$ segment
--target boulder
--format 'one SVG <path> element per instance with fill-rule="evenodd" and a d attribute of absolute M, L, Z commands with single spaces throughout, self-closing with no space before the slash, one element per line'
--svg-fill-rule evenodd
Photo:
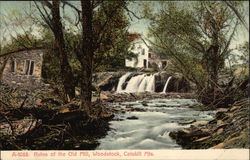
<path fill-rule="evenodd" d="M 223 133 L 224 129 L 222 128 L 221 128 L 217 130 L 216 134 L 219 135 L 222 133 Z"/>
<path fill-rule="evenodd" d="M 166 91 L 167 92 L 187 92 L 191 90 L 191 88 L 190 84 L 183 76 L 171 73 L 165 72 L 161 72 L 155 76 L 155 91 L 158 92 L 162 92 L 165 85 L 169 77 L 172 77 L 169 81 Z"/>
<path fill-rule="evenodd" d="M 200 142 L 208 139 L 212 137 L 208 136 L 205 136 L 207 137 L 198 138 L 200 139 L 195 140 L 195 142 Z"/>
<path fill-rule="evenodd" d="M 110 91 L 115 88 L 116 88 L 119 81 L 119 78 L 125 73 L 119 72 L 98 72 L 100 73 L 95 73 L 93 77 L 93 81 L 94 85 L 98 87 L 103 91 Z"/>
<path fill-rule="evenodd" d="M 144 100 L 141 104 L 144 106 L 148 106 L 147 102 L 145 101 Z"/>
<path fill-rule="evenodd" d="M 191 143 L 189 143 L 199 139 L 203 137 L 206 137 L 210 135 L 211 134 L 207 132 L 203 132 L 202 130 L 195 128 L 196 129 L 186 131 L 186 129 L 184 130 L 174 131 L 170 132 L 169 136 L 175 140 L 176 140 L 177 144 L 182 145 L 183 148 L 188 149 L 193 147 Z"/>
<path fill-rule="evenodd" d="M 134 120 L 138 119 L 138 117 L 134 116 L 130 116 L 132 117 L 127 117 L 127 119 Z"/>
<path fill-rule="evenodd" d="M 191 124 L 197 121 L 195 120 L 188 120 L 186 121 L 182 121 L 178 122 L 178 124 L 183 125 Z"/>
<path fill-rule="evenodd" d="M 100 99 L 103 100 L 107 100 L 108 98 L 108 96 L 104 94 L 101 93 L 100 95 Z"/>
<path fill-rule="evenodd" d="M 208 124 L 209 121 L 198 121 L 191 124 L 195 126 L 200 126 Z"/>
<path fill-rule="evenodd" d="M 211 149 L 223 149 L 225 145 L 224 143 L 220 143 L 210 148 Z"/>

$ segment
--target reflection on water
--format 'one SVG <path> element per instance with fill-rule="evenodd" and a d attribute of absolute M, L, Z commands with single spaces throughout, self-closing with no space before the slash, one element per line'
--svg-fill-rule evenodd
<path fill-rule="evenodd" d="M 213 113 L 210 111 L 197 111 L 187 107 L 191 105 L 197 104 L 196 100 L 190 99 L 156 99 L 145 102 L 142 102 L 147 104 L 142 105 L 141 101 L 132 102 L 116 103 L 110 105 L 111 107 L 120 108 L 117 106 L 128 106 L 139 109 L 143 109 L 143 111 L 131 111 L 124 113 L 116 114 L 114 119 L 110 124 L 111 130 L 109 131 L 107 136 L 99 141 L 100 143 L 98 150 L 104 150 L 127 149 L 181 149 L 181 147 L 172 140 L 169 136 L 169 132 L 172 131 L 188 127 L 191 125 L 182 125 L 178 124 L 179 121 L 192 120 L 211 120 Z M 137 118 L 133 119 L 126 119 L 133 116 Z M 116 119 L 119 119 L 123 121 L 114 120 Z"/>

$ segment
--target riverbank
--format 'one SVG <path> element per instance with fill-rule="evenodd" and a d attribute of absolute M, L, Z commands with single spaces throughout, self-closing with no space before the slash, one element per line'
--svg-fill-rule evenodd
<path fill-rule="evenodd" d="M 97 139 L 104 137 L 109 129 L 109 122 L 113 115 L 104 112 L 100 115 L 94 117 L 90 117 L 84 112 L 79 109 L 79 100 L 68 103 L 63 102 L 61 98 L 56 94 L 52 87 L 44 86 L 37 88 L 24 88 L 21 86 L 12 86 L 5 84 L 0 84 L 0 150 L 21 150 L 25 149 L 32 150 L 59 150 L 63 149 L 86 150 L 94 150 L 99 144 Z M 104 106 L 102 104 L 94 102 L 92 108 L 98 113 Z"/>
<path fill-rule="evenodd" d="M 236 102 L 229 108 L 225 109 L 218 109 L 214 119 L 210 121 L 205 123 L 201 123 L 191 124 L 191 128 L 171 132 L 169 136 L 176 140 L 175 141 L 185 149 L 217 149 L 240 148 L 249 148 L 249 99 L 246 98 Z"/>

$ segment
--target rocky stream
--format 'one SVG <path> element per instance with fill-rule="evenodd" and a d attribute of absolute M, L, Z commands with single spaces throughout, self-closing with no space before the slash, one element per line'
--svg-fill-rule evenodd
<path fill-rule="evenodd" d="M 92 108 L 99 117 L 99 119 L 86 116 L 83 111 L 79 110 L 79 98 L 69 103 L 63 103 L 55 92 L 55 90 L 48 85 L 35 89 L 22 88 L 21 86 L 10 86 L 6 84 L 1 84 L 0 109 L 1 116 L 0 121 L 0 133 L 1 139 L 0 148 L 5 150 L 14 149 L 70 149 L 91 150 L 96 149 L 100 150 L 119 149 L 186 149 L 229 148 L 249 148 L 249 121 L 248 117 L 249 109 L 249 100 L 246 98 L 236 102 L 229 108 L 218 108 L 211 110 L 196 101 L 196 96 L 193 92 L 193 86 L 178 75 L 170 74 L 166 73 L 102 73 L 97 76 L 93 84 L 102 91 L 93 95 L 92 104 Z"/>

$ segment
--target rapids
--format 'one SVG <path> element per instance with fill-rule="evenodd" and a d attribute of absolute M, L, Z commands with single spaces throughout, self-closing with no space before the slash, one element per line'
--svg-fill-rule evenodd
<path fill-rule="evenodd" d="M 111 130 L 108 133 L 106 137 L 99 140 L 100 146 L 96 149 L 102 150 L 137 149 L 181 149 L 181 147 L 172 140 L 169 136 L 169 132 L 175 130 L 182 129 L 190 126 L 191 125 L 181 125 L 177 122 L 188 120 L 194 120 L 198 121 L 203 120 L 211 120 L 213 117 L 213 111 L 198 111 L 193 109 L 188 106 L 192 105 L 197 104 L 197 101 L 193 99 L 156 99 L 154 100 L 149 100 L 145 102 L 140 101 L 132 102 L 113 103 L 109 107 L 124 109 L 128 106 L 133 108 L 137 110 L 123 112 L 119 112 L 115 114 L 115 118 L 110 123 Z"/>

